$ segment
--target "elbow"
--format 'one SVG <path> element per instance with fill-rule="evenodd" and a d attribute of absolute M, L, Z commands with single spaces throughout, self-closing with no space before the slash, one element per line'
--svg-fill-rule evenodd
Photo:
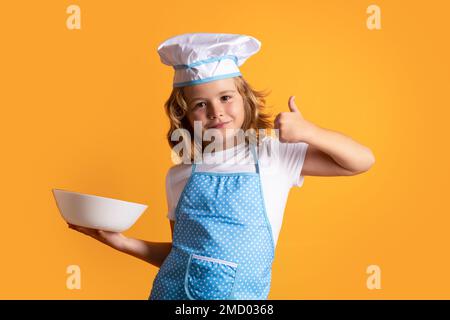
<path fill-rule="evenodd" d="M 368 159 L 367 161 L 366 170 L 364 171 L 368 171 L 375 163 L 375 157 L 372 151 L 369 148 L 368 153 Z"/>
<path fill-rule="evenodd" d="M 363 159 L 361 159 L 358 168 L 359 169 L 355 171 L 355 174 L 358 174 L 366 172 L 375 164 L 375 157 L 373 153 L 369 148 L 368 151 Z"/>

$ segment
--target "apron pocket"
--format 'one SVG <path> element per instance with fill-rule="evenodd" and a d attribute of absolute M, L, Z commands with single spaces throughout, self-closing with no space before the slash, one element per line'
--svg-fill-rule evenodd
<path fill-rule="evenodd" d="M 191 254 L 188 262 L 185 280 L 185 290 L 189 298 L 193 300 L 219 300 L 227 299 L 230 295 L 234 285 L 236 274 L 237 264 L 232 262 L 208 257 Z"/>

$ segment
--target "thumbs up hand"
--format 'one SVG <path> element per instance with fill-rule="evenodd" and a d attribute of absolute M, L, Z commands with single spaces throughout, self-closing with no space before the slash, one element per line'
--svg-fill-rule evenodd
<path fill-rule="evenodd" d="M 310 137 L 314 125 L 310 122 L 304 119 L 300 111 L 295 103 L 295 96 L 290 96 L 288 104 L 290 111 L 288 112 L 282 112 L 278 114 L 274 120 L 274 128 L 278 130 L 278 135 L 280 142 L 286 142 L 290 143 L 301 142 L 307 142 Z"/>

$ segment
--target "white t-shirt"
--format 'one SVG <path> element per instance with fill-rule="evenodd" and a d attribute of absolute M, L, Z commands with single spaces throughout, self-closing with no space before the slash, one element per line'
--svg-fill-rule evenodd
<path fill-rule="evenodd" d="M 293 143 L 282 143 L 276 137 L 267 136 L 262 139 L 261 145 L 256 148 L 259 159 L 260 176 L 267 215 L 272 228 L 274 243 L 276 245 L 281 227 L 286 203 L 290 189 L 295 186 L 302 187 L 304 179 L 300 174 L 303 166 L 308 144 L 303 142 Z M 212 153 L 205 152 L 203 156 L 203 163 L 198 163 L 195 172 L 257 172 L 250 149 L 243 142 L 234 147 Z M 192 165 L 180 163 L 170 168 L 166 176 L 166 190 L 168 209 L 167 217 L 171 220 L 175 220 L 175 210 L 181 194 L 192 172 Z"/>

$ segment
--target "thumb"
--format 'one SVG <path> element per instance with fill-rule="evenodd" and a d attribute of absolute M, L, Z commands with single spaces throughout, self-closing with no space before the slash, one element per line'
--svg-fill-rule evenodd
<path fill-rule="evenodd" d="M 301 113 L 295 103 L 295 96 L 292 96 L 289 98 L 288 105 L 291 112 L 298 113 L 301 117 Z"/>

